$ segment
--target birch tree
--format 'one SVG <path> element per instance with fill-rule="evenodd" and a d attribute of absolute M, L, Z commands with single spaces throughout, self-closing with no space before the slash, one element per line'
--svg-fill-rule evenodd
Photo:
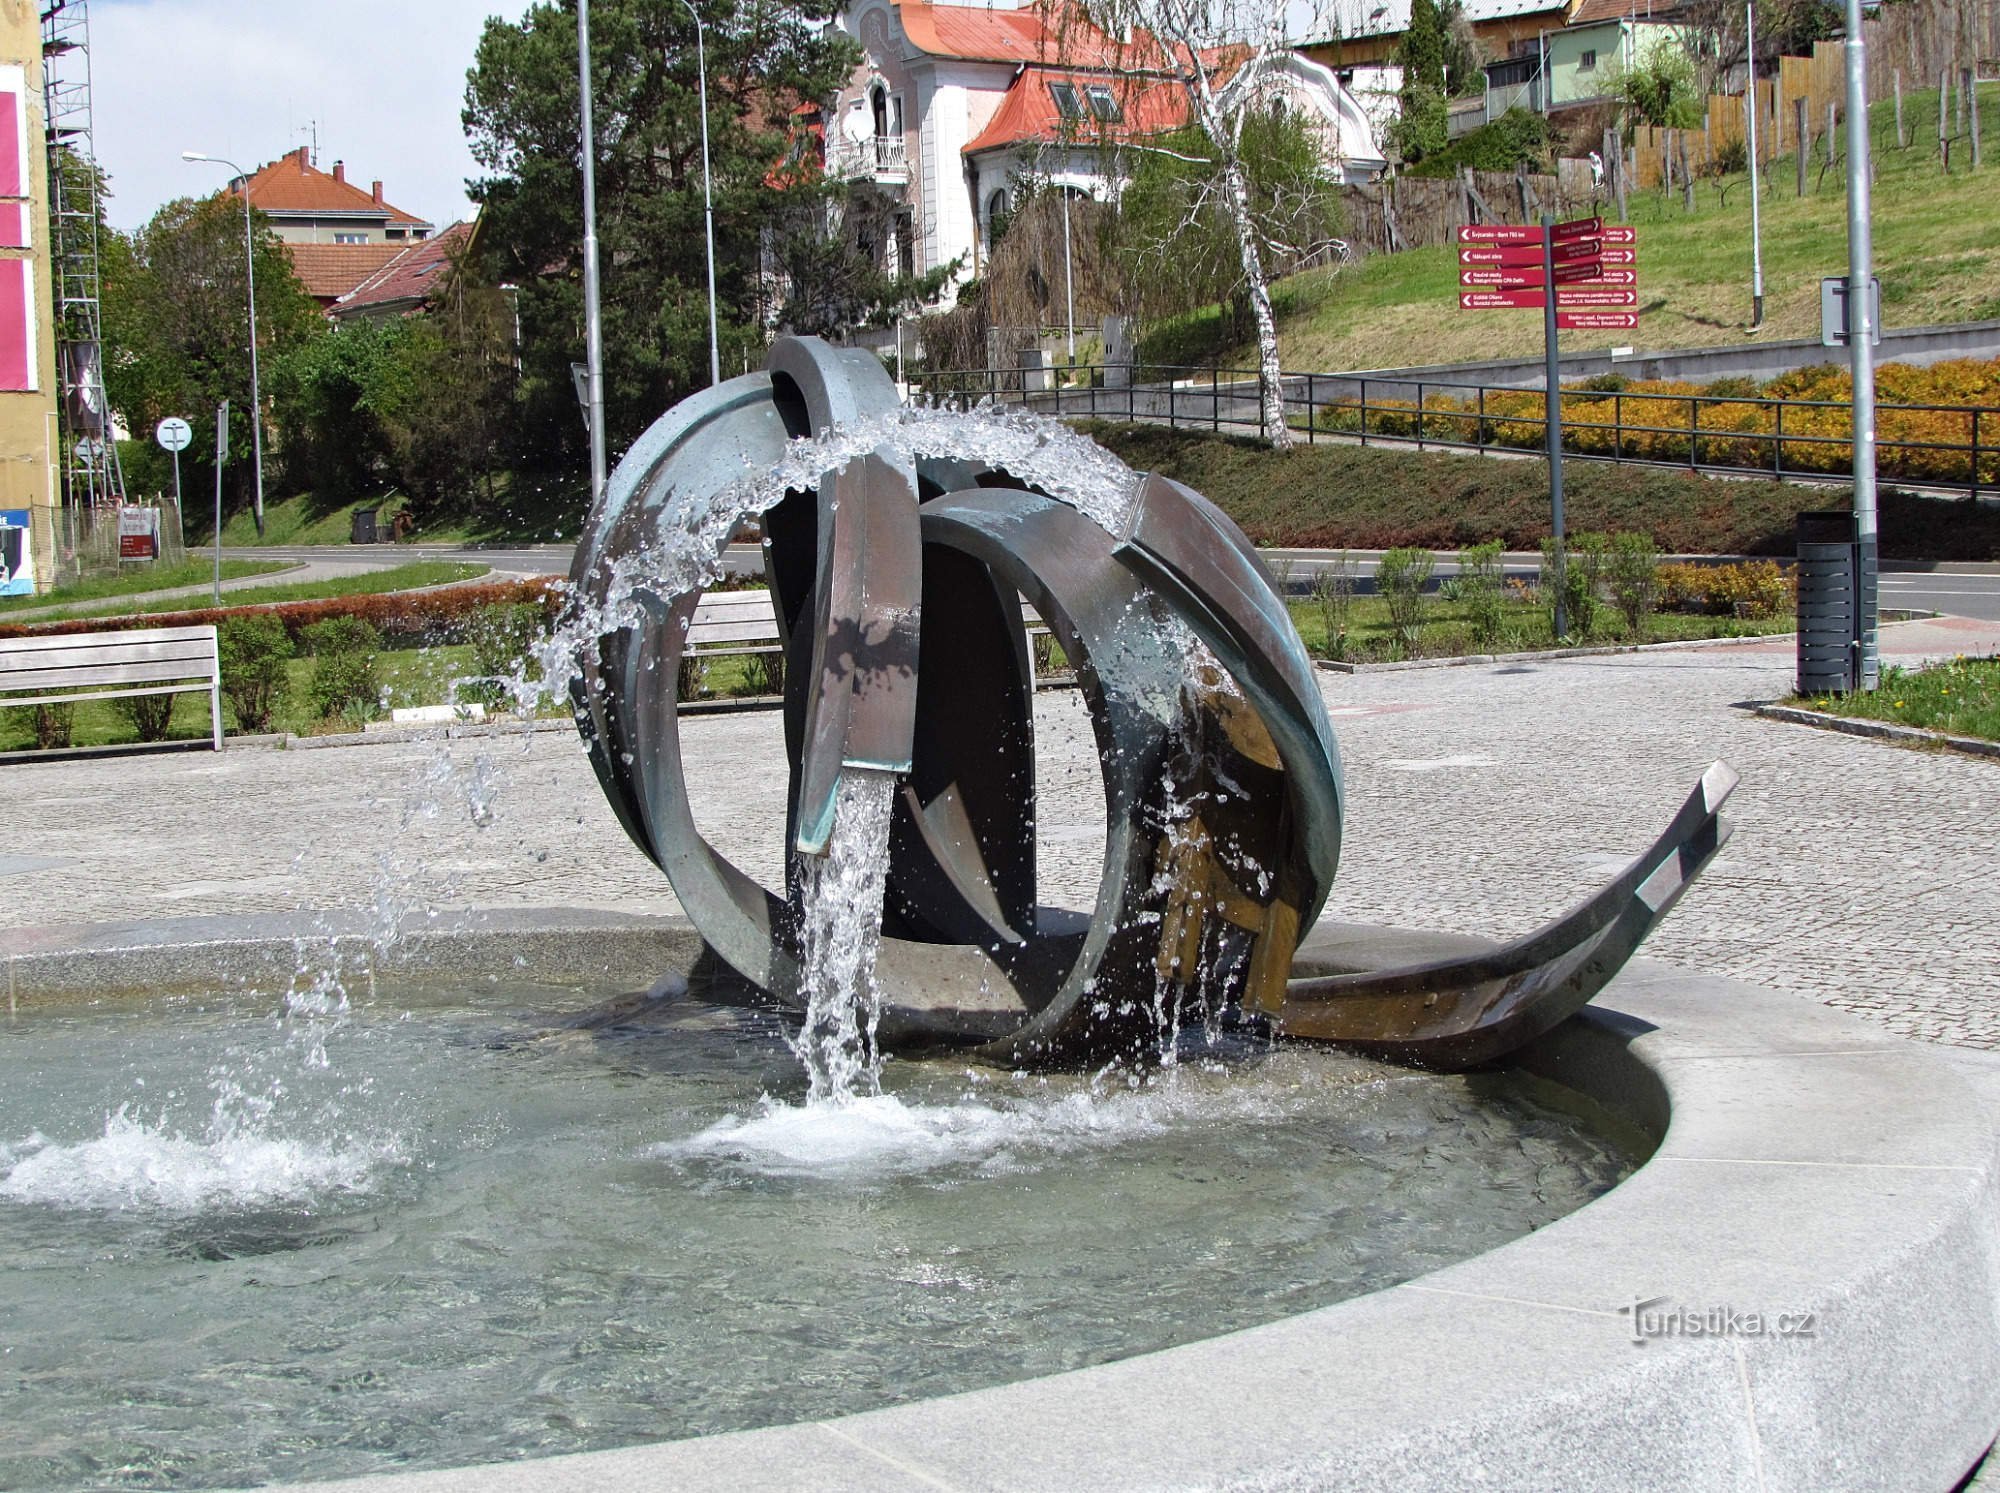
<path fill-rule="evenodd" d="M 1063 60 L 1076 60 L 1114 38 L 1121 56 L 1118 71 L 1128 91 L 1165 78 L 1185 96 L 1187 124 L 1201 137 L 1213 161 L 1216 203 L 1231 228 L 1258 346 L 1261 419 L 1267 439 L 1279 451 L 1291 447 L 1267 266 L 1260 239 L 1242 147 L 1244 113 L 1255 105 L 1259 82 L 1288 53 L 1283 0 L 1084 0 L 1062 11 Z M 1147 149 L 1144 141 L 1126 141 L 1125 149 Z"/>

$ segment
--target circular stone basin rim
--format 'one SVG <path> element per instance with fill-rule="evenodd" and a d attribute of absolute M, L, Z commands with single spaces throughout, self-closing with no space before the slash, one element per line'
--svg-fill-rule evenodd
<path fill-rule="evenodd" d="M 1915 1045 L 1800 997 L 1636 959 L 1587 1010 L 1517 1055 L 1518 1066 L 1563 1085 L 1660 1138 L 1654 1156 L 1606 1196 L 1520 1240 L 1393 1288 L 1227 1335 L 1085 1369 L 828 1420 L 539 1460 L 298 1485 L 328 1493 L 425 1493 L 673 1486 L 677 1488 L 1412 1487 L 1953 1487 L 1993 1441 L 2000 1413 L 2000 1058 Z M 534 909 L 444 918 L 383 955 L 369 948 L 361 920 L 314 919 L 311 936 L 381 971 L 647 982 L 647 971 L 696 963 L 700 942 L 682 920 Z M 303 921 L 271 916 L 0 933 L 10 1003 L 246 979 L 294 966 Z"/>

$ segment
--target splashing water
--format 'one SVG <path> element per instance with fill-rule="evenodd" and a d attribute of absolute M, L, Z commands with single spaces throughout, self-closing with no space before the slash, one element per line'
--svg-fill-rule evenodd
<path fill-rule="evenodd" d="M 874 977 L 888 864 L 888 844 L 895 777 L 890 773 L 844 767 L 837 786 L 835 822 L 827 854 L 808 863 L 802 894 L 802 994 L 805 1000 L 805 1020 L 792 1045 L 808 1071 L 808 1105 L 845 1105 L 880 1092 L 881 1058 L 876 1038 L 881 1001 Z"/>

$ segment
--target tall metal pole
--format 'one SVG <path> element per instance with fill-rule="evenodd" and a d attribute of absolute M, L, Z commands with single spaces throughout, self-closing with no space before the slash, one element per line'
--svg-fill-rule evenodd
<path fill-rule="evenodd" d="M 1746 0 L 1746 41 L 1749 71 L 1746 99 L 1749 181 L 1751 200 L 1753 264 L 1753 312 L 1752 331 L 1760 328 L 1764 322 L 1763 307 L 1764 296 L 1761 263 L 1761 231 L 1757 118 L 1758 108 L 1754 18 L 1755 0 Z"/>
<path fill-rule="evenodd" d="M 700 100 L 707 269 L 711 385 L 720 383 L 712 193 L 705 72 L 705 50 L 704 29 L 700 16 L 689 0 L 680 0 L 694 21 L 697 33 L 698 89 Z"/>
<path fill-rule="evenodd" d="M 1877 560 L 1876 424 L 1873 345 L 1877 330 L 1871 294 L 1872 252 L 1869 140 L 1862 0 L 1846 0 L 1846 65 L 1849 267 L 1847 330 L 1851 361 L 1853 502 L 1858 553 L 1854 623 L 1855 683 L 1860 690 L 1873 690 L 1879 682 Z"/>
<path fill-rule="evenodd" d="M 588 10 L 590 0 L 578 0 L 578 32 L 581 115 L 581 156 L 584 223 L 583 260 L 591 477 L 592 503 L 602 498 L 606 482 L 602 353 L 594 174 L 594 140 Z"/>
<path fill-rule="evenodd" d="M 1075 362 L 1075 323 L 1071 243 L 1070 190 L 1065 186 L 1063 216 L 1068 358 L 1073 370 Z"/>
<path fill-rule="evenodd" d="M 250 370 L 251 378 L 251 416 L 253 440 L 254 492 L 253 518 L 259 535 L 264 531 L 264 489 L 261 454 L 261 408 L 254 280 L 254 238 L 249 188 L 250 176 L 239 165 L 229 159 L 193 151 L 182 151 L 184 161 L 222 164 L 229 167 L 243 183 L 243 207 L 245 228 Z"/>
<path fill-rule="evenodd" d="M 1551 517 L 1555 567 L 1554 636 L 1557 641 L 1567 635 L 1565 534 L 1557 313 L 1557 290 L 1554 271 L 1553 244 L 1554 216 L 1542 215 L 1545 354 L 1545 426 L 1550 474 Z"/>

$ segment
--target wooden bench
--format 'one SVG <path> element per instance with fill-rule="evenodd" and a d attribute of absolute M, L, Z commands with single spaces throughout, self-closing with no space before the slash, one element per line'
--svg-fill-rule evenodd
<path fill-rule="evenodd" d="M 773 601 L 767 588 L 703 593 L 697 603 L 685 643 L 684 660 L 745 654 L 783 654 Z M 1034 609 L 1024 599 L 1021 614 L 1031 640 L 1050 631 Z M 1033 681 L 1035 669 L 1031 645 L 1030 672 Z"/>
<path fill-rule="evenodd" d="M 98 699 L 207 691 L 210 697 L 213 748 L 221 750 L 223 742 L 217 633 L 214 625 L 0 639 L 0 706 L 24 706 Z"/>

